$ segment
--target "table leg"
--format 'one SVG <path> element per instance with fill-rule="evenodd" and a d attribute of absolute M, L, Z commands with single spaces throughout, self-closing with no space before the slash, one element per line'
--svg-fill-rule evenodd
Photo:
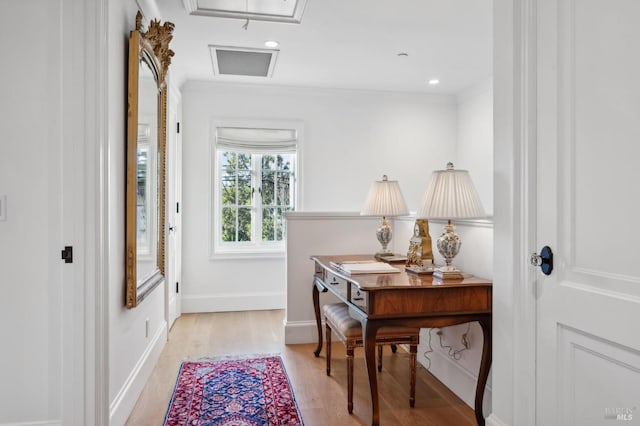
<path fill-rule="evenodd" d="M 491 316 L 478 321 L 480 324 L 483 331 L 483 349 L 477 384 L 475 399 L 475 415 L 479 426 L 485 426 L 485 420 L 483 414 L 483 401 L 484 393 L 492 360 L 492 321 Z"/>
<path fill-rule="evenodd" d="M 363 318 L 362 323 L 363 342 L 365 357 L 365 363 L 369 382 L 372 407 L 372 426 L 378 426 L 380 422 L 379 417 L 379 404 L 378 397 L 377 374 L 375 355 L 376 343 L 376 337 L 377 331 L 380 326 L 377 322 Z"/>
<path fill-rule="evenodd" d="M 314 280 L 312 293 L 314 309 L 318 335 L 318 343 L 317 347 L 314 352 L 315 357 L 319 357 L 322 349 L 323 343 L 323 338 L 322 333 L 320 313 L 319 292 L 317 285 Z"/>

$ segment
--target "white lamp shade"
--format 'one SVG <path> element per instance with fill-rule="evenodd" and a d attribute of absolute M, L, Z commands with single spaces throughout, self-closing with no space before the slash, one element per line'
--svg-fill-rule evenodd
<path fill-rule="evenodd" d="M 418 217 L 431 219 L 480 218 L 485 216 L 481 202 L 469 174 L 467 170 L 455 170 L 452 163 L 449 163 L 446 170 L 442 170 L 434 171 L 427 189 L 422 207 L 418 212 Z"/>
<path fill-rule="evenodd" d="M 393 181 L 387 180 L 386 174 L 381 181 L 376 181 L 372 184 L 361 212 L 361 215 L 390 216 L 408 215 L 409 211 L 404 198 L 397 181 Z"/>

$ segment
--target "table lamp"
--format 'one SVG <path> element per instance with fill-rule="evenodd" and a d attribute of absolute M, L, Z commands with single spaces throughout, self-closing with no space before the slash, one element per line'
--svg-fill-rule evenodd
<path fill-rule="evenodd" d="M 392 230 L 387 221 L 387 217 L 405 215 L 409 213 L 407 206 L 397 181 L 390 181 L 385 174 L 381 181 L 374 181 L 369 191 L 360 215 L 382 216 L 381 226 L 377 229 L 376 234 L 378 240 L 383 249 L 374 256 L 378 257 L 384 257 L 393 255 L 387 247 L 392 238 Z"/>
<path fill-rule="evenodd" d="M 452 261 L 458 253 L 461 246 L 461 240 L 455 232 L 455 228 L 450 219 L 461 219 L 480 218 L 485 216 L 479 197 L 467 170 L 455 170 L 453 163 L 448 162 L 446 170 L 434 171 L 426 191 L 422 207 L 418 212 L 418 217 L 433 219 L 447 219 L 449 223 L 445 225 L 442 235 L 437 239 L 437 248 L 445 260 L 445 266 L 438 268 L 434 271 L 434 277 L 445 279 L 463 279 L 462 272 L 452 265 Z"/>

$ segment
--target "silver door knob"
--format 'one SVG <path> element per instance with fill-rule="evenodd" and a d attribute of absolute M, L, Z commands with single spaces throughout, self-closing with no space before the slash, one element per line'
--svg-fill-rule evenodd
<path fill-rule="evenodd" d="M 542 272 L 546 275 L 550 275 L 553 270 L 553 252 L 549 246 L 544 246 L 539 254 L 533 252 L 530 257 L 530 264 L 536 267 L 540 267 Z"/>

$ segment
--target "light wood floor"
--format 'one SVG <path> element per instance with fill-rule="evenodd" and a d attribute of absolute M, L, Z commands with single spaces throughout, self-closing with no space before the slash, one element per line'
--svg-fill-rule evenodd
<path fill-rule="evenodd" d="M 354 412 L 350 416 L 347 411 L 345 349 L 341 342 L 334 342 L 332 346 L 332 376 L 327 378 L 325 351 L 318 359 L 312 354 L 316 344 L 284 345 L 283 310 L 241 312 L 189 314 L 182 315 L 173 326 L 167 344 L 126 425 L 131 426 L 162 425 L 181 361 L 221 355 L 281 354 L 306 426 L 370 425 L 371 417 L 368 386 L 361 349 L 357 349 L 354 372 Z M 395 355 L 385 346 L 383 360 L 383 371 L 379 375 L 381 425 L 452 426 L 476 425 L 473 410 L 464 403 L 422 367 L 418 368 L 415 409 L 409 407 L 408 396 L 409 384 L 408 355 L 400 349 Z"/>

